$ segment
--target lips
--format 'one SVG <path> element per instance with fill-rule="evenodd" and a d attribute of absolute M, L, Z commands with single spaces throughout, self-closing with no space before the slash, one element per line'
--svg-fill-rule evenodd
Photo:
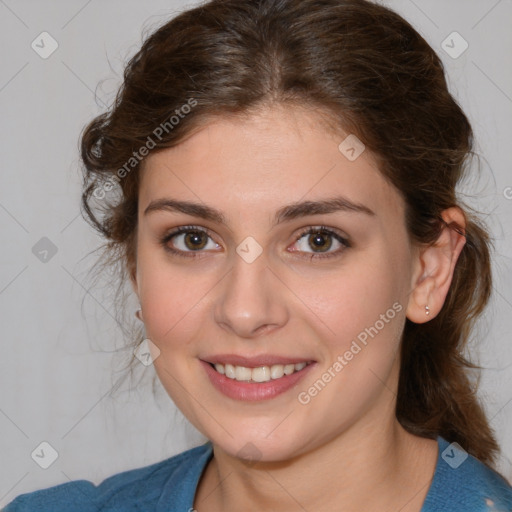
<path fill-rule="evenodd" d="M 205 358 L 200 361 L 214 387 L 224 395 L 233 399 L 247 401 L 253 401 L 271 399 L 293 388 L 316 364 L 315 360 L 310 359 L 269 355 L 265 355 L 249 357 L 230 354 L 223 354 Z"/>

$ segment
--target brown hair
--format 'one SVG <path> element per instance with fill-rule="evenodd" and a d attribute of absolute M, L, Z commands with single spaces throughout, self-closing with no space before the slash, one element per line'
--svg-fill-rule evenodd
<path fill-rule="evenodd" d="M 307 106 L 327 112 L 344 131 L 355 134 L 379 160 L 381 173 L 401 192 L 406 204 L 406 224 L 411 239 L 418 244 L 433 244 L 444 227 L 440 212 L 459 203 L 455 187 L 467 170 L 473 142 L 472 129 L 465 115 L 448 90 L 441 60 L 410 24 L 388 8 L 363 0 L 215 0 L 184 12 L 154 31 L 126 66 L 123 83 L 110 110 L 94 119 L 84 130 L 81 140 L 81 155 L 85 165 L 82 204 L 87 218 L 107 240 L 106 248 L 111 262 L 117 257 L 125 277 L 134 272 L 140 161 L 129 159 L 151 140 L 152 152 L 178 144 L 209 116 L 240 115 L 273 103 Z M 489 235 L 470 208 L 463 206 L 467 222 L 465 230 L 466 243 L 456 265 L 452 283 L 441 312 L 429 322 L 417 325 L 407 319 L 403 335 L 396 413 L 398 420 L 409 432 L 432 439 L 439 435 L 457 443 L 485 463 L 493 464 L 498 446 L 476 394 L 476 387 L 468 373 L 477 367 L 462 355 L 475 322 L 489 300 L 492 286 Z M 117 174 L 115 193 L 96 192 Z M 172 115 L 180 117 L 178 122 L 171 121 Z"/>

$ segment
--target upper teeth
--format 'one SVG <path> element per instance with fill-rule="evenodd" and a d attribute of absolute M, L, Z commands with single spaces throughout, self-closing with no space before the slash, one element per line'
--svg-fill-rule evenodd
<path fill-rule="evenodd" d="M 289 364 L 284 365 L 278 364 L 270 366 L 263 366 L 255 368 L 250 368 L 241 366 L 237 366 L 229 364 L 215 364 L 215 369 L 220 373 L 231 379 L 242 381 L 266 382 L 272 379 L 278 379 L 285 375 L 289 375 L 304 368 L 308 364 L 302 361 L 301 363 Z"/>

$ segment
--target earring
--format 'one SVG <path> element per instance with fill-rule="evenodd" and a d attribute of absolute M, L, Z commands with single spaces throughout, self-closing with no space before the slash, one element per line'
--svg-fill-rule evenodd
<path fill-rule="evenodd" d="M 425 314 L 428 315 L 430 314 L 429 306 L 427 304 L 425 307 Z"/>
<path fill-rule="evenodd" d="M 135 311 L 135 315 L 142 323 L 143 321 L 142 314 L 142 310 L 140 309 L 139 309 Z"/>

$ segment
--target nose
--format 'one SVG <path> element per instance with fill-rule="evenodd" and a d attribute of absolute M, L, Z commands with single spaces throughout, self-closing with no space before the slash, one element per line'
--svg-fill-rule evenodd
<path fill-rule="evenodd" d="M 219 326 L 240 338 L 252 338 L 269 333 L 284 326 L 288 320 L 289 316 L 286 300 L 286 287 L 275 271 L 269 267 L 264 251 L 257 259 L 249 263 L 235 254 L 234 263 L 232 269 L 222 281 L 215 307 L 215 320 Z"/>

